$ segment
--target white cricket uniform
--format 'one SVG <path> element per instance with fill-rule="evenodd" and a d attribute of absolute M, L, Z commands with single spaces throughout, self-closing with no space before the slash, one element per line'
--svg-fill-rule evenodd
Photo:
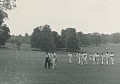
<path fill-rule="evenodd" d="M 89 60 L 92 60 L 93 55 L 91 54 L 89 54 Z"/>
<path fill-rule="evenodd" d="M 109 64 L 109 57 L 110 57 L 109 53 L 106 53 L 106 64 Z"/>
<path fill-rule="evenodd" d="M 93 58 L 93 63 L 95 66 L 96 62 L 95 64 L 96 58 L 96 53 L 94 53 Z"/>
<path fill-rule="evenodd" d="M 114 60 L 114 54 L 112 54 L 114 53 L 110 54 L 110 58 L 113 65 L 114 63 L 113 64 Z"/>
<path fill-rule="evenodd" d="M 87 53 L 82 54 L 84 55 L 84 63 L 87 64 Z"/>
<path fill-rule="evenodd" d="M 101 64 L 104 64 L 104 60 L 105 56 L 103 53 L 101 56 Z"/>
<path fill-rule="evenodd" d="M 71 57 L 72 59 L 72 53 L 68 53 L 68 55 L 69 59 L 68 57 L 69 63 L 72 63 Z"/>
<path fill-rule="evenodd" d="M 84 54 L 81 54 L 81 65 L 83 65 L 84 61 Z"/>
<path fill-rule="evenodd" d="M 54 69 L 56 65 L 56 61 L 57 57 L 56 53 L 52 53 L 51 55 L 52 59 L 52 69 Z"/>
<path fill-rule="evenodd" d="M 96 54 L 96 64 L 98 64 L 99 60 L 99 56 L 100 55 Z"/>
<path fill-rule="evenodd" d="M 81 62 L 81 54 L 79 53 L 77 53 L 76 56 L 78 60 L 78 64 L 82 63 Z"/>

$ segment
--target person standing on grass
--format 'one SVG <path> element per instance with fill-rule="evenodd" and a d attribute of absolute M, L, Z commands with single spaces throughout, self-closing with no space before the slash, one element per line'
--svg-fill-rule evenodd
<path fill-rule="evenodd" d="M 89 54 L 88 57 L 89 55 L 89 60 L 92 60 L 92 54 L 90 52 Z"/>
<path fill-rule="evenodd" d="M 45 68 L 47 68 L 47 65 L 49 69 L 51 65 L 51 62 L 50 55 L 47 51 L 46 53 L 45 62 Z"/>
<path fill-rule="evenodd" d="M 109 58 L 110 56 L 108 52 L 106 52 L 106 63 L 108 66 L 109 62 Z"/>
<path fill-rule="evenodd" d="M 98 66 L 99 60 L 99 53 L 96 53 L 96 57 L 95 55 L 96 59 L 96 63 Z"/>
<path fill-rule="evenodd" d="M 81 52 L 81 65 L 85 64 L 84 63 L 84 54 L 85 53 Z"/>
<path fill-rule="evenodd" d="M 86 52 L 83 54 L 84 58 L 84 64 L 87 64 L 87 53 Z"/>
<path fill-rule="evenodd" d="M 68 58 L 70 65 L 72 63 L 71 58 L 72 60 L 72 53 L 70 51 L 68 54 Z"/>
<path fill-rule="evenodd" d="M 112 51 L 110 54 L 111 63 L 113 66 L 114 62 L 113 64 L 114 60 L 114 53 Z"/>
<path fill-rule="evenodd" d="M 104 64 L 105 54 L 103 52 L 101 55 L 101 64 L 103 65 Z"/>
<path fill-rule="evenodd" d="M 57 56 L 55 52 L 53 51 L 51 55 L 52 61 L 52 69 L 55 69 L 57 60 Z"/>
<path fill-rule="evenodd" d="M 94 53 L 93 56 L 93 63 L 95 66 L 96 62 L 96 53 Z"/>
<path fill-rule="evenodd" d="M 80 52 L 77 52 L 76 56 L 78 60 L 78 64 L 82 63 L 81 62 L 81 56 Z"/>

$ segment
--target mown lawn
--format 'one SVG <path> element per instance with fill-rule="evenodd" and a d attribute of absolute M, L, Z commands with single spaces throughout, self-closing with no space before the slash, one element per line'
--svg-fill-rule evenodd
<path fill-rule="evenodd" d="M 96 65 L 94 66 L 90 61 L 88 65 L 86 65 L 82 66 L 77 64 L 77 60 L 75 56 L 76 53 L 75 52 L 72 60 L 74 62 L 71 64 L 68 63 L 67 54 L 67 52 L 56 52 L 58 56 L 57 68 L 54 70 L 46 68 L 48 69 L 45 69 L 44 66 L 45 56 L 45 52 L 36 51 L 32 51 L 29 49 L 22 49 L 19 53 L 15 51 L 17 50 L 15 49 L 0 49 L 0 84 L 120 84 L 120 56 L 120 44 L 109 44 L 107 45 L 96 46 L 90 47 L 85 47 L 81 48 L 82 51 L 93 52 L 105 52 L 109 51 L 109 52 L 113 51 L 115 55 L 115 64 L 113 65 Z"/>

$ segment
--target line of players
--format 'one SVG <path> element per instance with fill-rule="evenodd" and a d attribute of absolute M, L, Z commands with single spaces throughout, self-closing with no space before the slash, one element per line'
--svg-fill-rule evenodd
<path fill-rule="evenodd" d="M 88 55 L 85 51 L 85 53 L 81 52 L 82 53 L 78 52 L 77 52 L 76 56 L 78 60 L 78 64 L 85 65 L 83 64 L 88 64 L 89 59 L 91 62 L 92 60 L 93 65 L 103 64 L 101 65 L 105 64 L 109 65 L 107 64 L 112 64 L 113 66 L 114 62 L 114 53 L 113 52 L 109 53 L 108 52 L 100 54 L 98 53 L 92 53 L 94 54 L 90 53 Z M 70 52 L 69 51 L 68 56 L 69 63 L 72 63 L 72 53 Z"/>

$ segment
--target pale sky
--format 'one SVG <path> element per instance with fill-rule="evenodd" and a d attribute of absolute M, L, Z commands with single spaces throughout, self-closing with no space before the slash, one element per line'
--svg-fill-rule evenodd
<path fill-rule="evenodd" d="M 57 31 L 60 35 L 61 29 L 65 29 L 70 27 L 75 28 L 76 28 L 77 31 L 81 31 L 84 33 L 93 33 L 91 32 L 107 33 L 120 32 L 120 0 L 17 0 L 17 3 L 16 1 L 17 8 L 11 11 L 8 11 L 9 17 L 9 19 L 5 21 L 10 28 L 11 32 L 11 34 L 16 34 L 14 35 L 23 34 L 23 36 L 26 32 L 30 34 L 34 31 L 33 30 L 35 27 L 47 24 L 50 25 L 52 30 Z"/>

